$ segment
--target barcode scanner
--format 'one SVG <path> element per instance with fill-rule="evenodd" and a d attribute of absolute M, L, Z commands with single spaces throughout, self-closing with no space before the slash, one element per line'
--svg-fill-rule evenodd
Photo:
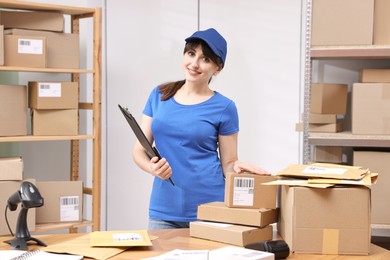
<path fill-rule="evenodd" d="M 245 248 L 250 249 L 267 252 L 274 253 L 275 257 L 275 259 L 285 259 L 289 256 L 290 252 L 288 244 L 283 240 L 274 240 L 272 241 L 256 242 L 246 245 Z"/>

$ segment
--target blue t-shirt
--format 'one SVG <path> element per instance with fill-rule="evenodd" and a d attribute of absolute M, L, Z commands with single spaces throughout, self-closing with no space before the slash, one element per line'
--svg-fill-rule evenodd
<path fill-rule="evenodd" d="M 216 92 L 209 100 L 193 105 L 184 105 L 177 102 L 173 97 L 165 101 L 161 101 L 161 96 L 157 86 L 151 93 L 143 112 L 148 116 L 152 117 L 152 131 L 157 149 L 162 157 L 166 158 L 172 169 L 172 179 L 176 186 L 172 186 L 168 180 L 167 182 L 155 176 L 150 200 L 149 213 L 149 218 L 163 220 L 189 222 L 197 219 L 197 205 L 215 201 L 223 201 L 224 195 L 225 182 L 218 152 L 218 136 L 236 134 L 239 130 L 239 126 L 237 109 L 233 101 Z"/>

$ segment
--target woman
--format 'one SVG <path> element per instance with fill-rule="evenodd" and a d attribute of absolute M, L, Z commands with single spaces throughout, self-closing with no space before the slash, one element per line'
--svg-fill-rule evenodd
<path fill-rule="evenodd" d="M 141 169 L 155 176 L 149 207 L 149 229 L 188 228 L 189 222 L 197 220 L 197 205 L 205 203 L 224 200 L 225 174 L 234 171 L 238 173 L 245 171 L 261 174 L 269 174 L 264 170 L 238 160 L 237 151 L 237 140 L 239 128 L 238 115 L 234 102 L 221 94 L 210 89 L 209 84 L 213 76 L 218 75 L 224 67 L 227 53 L 227 42 L 215 29 L 211 28 L 203 31 L 198 31 L 186 39 L 184 51 L 183 68 L 185 80 L 163 84 L 155 88 L 151 93 L 144 109 L 141 127 L 150 141 L 154 142 L 162 158 L 160 160 L 156 157 L 149 159 L 141 145 L 137 141 L 133 153 L 133 159 Z M 175 185 L 167 181 L 170 177 Z"/>

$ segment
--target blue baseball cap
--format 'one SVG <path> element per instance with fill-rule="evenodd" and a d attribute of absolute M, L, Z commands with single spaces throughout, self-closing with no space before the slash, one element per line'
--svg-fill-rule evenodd
<path fill-rule="evenodd" d="M 227 53 L 227 43 L 223 36 L 218 33 L 214 28 L 209 28 L 209 29 L 201 31 L 197 31 L 192 35 L 184 40 L 188 42 L 195 39 L 199 39 L 202 40 L 207 43 L 207 44 L 216 55 L 221 58 L 223 64 L 225 64 L 226 57 Z"/>

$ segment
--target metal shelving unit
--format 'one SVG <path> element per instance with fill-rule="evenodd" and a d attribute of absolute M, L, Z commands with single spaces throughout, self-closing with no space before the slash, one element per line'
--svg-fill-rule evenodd
<path fill-rule="evenodd" d="M 390 135 L 355 135 L 348 131 L 337 133 L 308 133 L 308 117 L 310 110 L 310 89 L 312 77 L 312 62 L 315 60 L 369 60 L 390 59 L 390 46 L 373 45 L 369 46 L 337 46 L 315 47 L 311 47 L 311 30 L 312 8 L 312 0 L 306 0 L 306 15 L 305 62 L 304 114 L 303 119 L 304 126 L 303 133 L 303 141 L 304 145 L 303 158 L 303 162 L 306 163 L 310 162 L 311 150 L 311 146 L 317 145 L 326 146 L 362 147 L 390 147 Z"/>

